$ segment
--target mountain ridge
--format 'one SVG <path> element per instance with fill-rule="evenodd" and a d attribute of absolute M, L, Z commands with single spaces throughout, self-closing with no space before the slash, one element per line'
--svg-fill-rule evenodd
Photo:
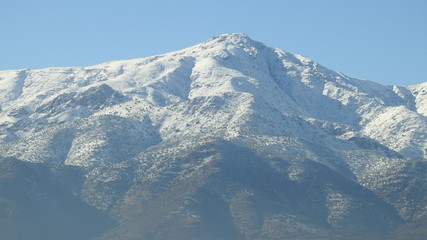
<path fill-rule="evenodd" d="M 27 84 L 30 88 L 20 87 L 3 96 L 10 96 L 17 92 L 30 97 L 24 98 L 24 111 L 50 100 L 36 96 L 49 96 L 59 98 L 58 93 L 93 87 L 103 83 L 129 96 L 140 97 L 154 105 L 165 106 L 200 97 L 219 96 L 223 94 L 239 94 L 244 98 L 254 98 L 261 106 L 270 106 L 277 112 L 350 125 L 360 130 L 368 121 L 377 126 L 374 116 L 378 112 L 389 111 L 383 115 L 408 114 L 417 119 L 425 115 L 423 108 L 423 99 L 409 93 L 426 92 L 422 84 L 410 88 L 398 87 L 385 87 L 369 81 L 357 80 L 329 70 L 301 56 L 292 54 L 268 47 L 241 34 L 221 35 L 201 44 L 169 54 L 146 58 L 124 61 L 118 61 L 106 63 L 87 68 L 57 68 L 41 70 L 33 78 L 26 73 Z M 44 74 L 56 75 L 59 81 L 41 84 Z M 363 133 L 383 143 L 387 141 L 367 128 Z M 86 106 L 79 106 L 78 112 L 88 115 Z M 424 158 L 426 153 L 411 151 L 417 156 L 413 158 Z M 403 148 L 410 148 L 414 143 L 405 142 Z M 165 63 L 159 60 L 163 58 L 175 59 Z M 232 65 L 237 63 L 242 70 L 235 70 Z M 17 76 L 16 84 L 23 82 L 22 77 Z M 77 72 L 89 73 L 77 78 Z M 207 76 L 203 69 L 212 69 Z M 425 129 L 425 119 L 420 123 Z M 142 63 L 144 70 L 137 70 Z M 284 100 L 287 104 L 276 104 Z M 279 68 L 277 64 L 281 64 L 286 67 Z M 389 124 L 380 130 L 385 131 Z M 362 92 L 359 96 L 353 92 Z M 106 71 L 108 76 L 102 76 Z M 286 55 L 286 59 L 280 62 Z M 275 58 L 270 57 L 275 54 Z"/>
<path fill-rule="evenodd" d="M 356 236 L 387 235 L 402 226 L 424 218 L 427 214 L 426 156 L 427 152 L 426 83 L 409 86 L 384 86 L 373 82 L 355 79 L 328 69 L 300 55 L 269 47 L 242 34 L 223 34 L 197 45 L 174 52 L 146 58 L 109 62 L 87 67 L 53 68 L 34 70 L 0 71 L 0 156 L 46 166 L 51 169 L 74 167 L 86 173 L 74 180 L 83 184 L 73 187 L 73 195 L 114 219 L 119 223 L 98 239 L 117 239 L 122 234 L 127 239 L 141 238 L 154 239 L 172 238 L 174 234 L 184 239 L 207 239 L 285 239 Z M 229 229 L 223 233 L 214 232 L 215 227 Z M 264 206 L 265 202 L 271 203 L 271 208 Z M 149 221 L 149 213 L 156 217 Z M 219 209 L 217 213 L 207 209 Z"/>

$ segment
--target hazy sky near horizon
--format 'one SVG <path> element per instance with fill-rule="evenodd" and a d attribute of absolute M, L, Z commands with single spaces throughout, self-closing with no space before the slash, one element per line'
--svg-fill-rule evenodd
<path fill-rule="evenodd" d="M 409 85 L 427 81 L 426 73 L 427 67 L 427 1 L 423 0 L 294 0 L 266 0 L 262 1 L 240 0 L 219 0 L 213 1 L 191 0 L 158 0 L 154 1 L 134 0 L 75 0 L 71 1 L 51 0 L 0 0 L 0 70 L 7 70 L 27 68 L 32 69 L 68 66 L 87 66 L 113 60 L 122 60 L 150 56 L 177 50 L 203 42 L 215 35 L 226 33 L 240 32 L 248 34 L 251 38 L 267 45 L 303 55 L 329 68 L 357 78 L 366 79 L 388 85 Z"/>

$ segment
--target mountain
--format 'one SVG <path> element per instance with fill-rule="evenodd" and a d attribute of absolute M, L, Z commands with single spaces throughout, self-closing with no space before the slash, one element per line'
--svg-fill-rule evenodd
<path fill-rule="evenodd" d="M 110 62 L 88 67 L 53 68 L 33 70 L 0 71 L 0 228 L 7 239 L 70 239 L 124 240 L 143 239 L 205 239 L 209 240 L 240 239 L 426 239 L 427 220 L 427 83 L 410 86 L 385 86 L 369 81 L 356 79 L 328 69 L 302 56 L 266 46 L 242 34 L 224 34 L 192 47 L 166 54 L 146 58 Z M 26 232 L 20 230 L 28 225 Z"/>

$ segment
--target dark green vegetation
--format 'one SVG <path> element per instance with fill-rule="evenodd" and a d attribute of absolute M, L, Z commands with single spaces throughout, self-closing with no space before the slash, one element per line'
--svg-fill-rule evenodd
<path fill-rule="evenodd" d="M 73 194 L 79 185 L 77 181 L 81 181 L 79 170 L 65 167 L 61 169 L 57 172 L 53 172 L 49 167 L 37 164 L 22 162 L 15 159 L 0 159 L 0 239 L 10 240 L 37 239 L 53 240 L 60 239 L 90 239 L 115 226 L 117 223 L 106 214 L 87 204 Z"/>
<path fill-rule="evenodd" d="M 175 239 L 235 240 L 240 239 L 355 239 L 425 239 L 426 221 L 419 220 L 406 224 L 393 206 L 382 199 L 375 193 L 352 180 L 352 176 L 341 169 L 332 169 L 323 164 L 307 159 L 287 159 L 279 156 L 267 157 L 243 144 L 215 140 L 183 150 L 172 149 L 175 155 L 167 155 L 168 148 L 161 146 L 130 160 L 113 165 L 96 168 L 88 173 L 77 167 L 61 166 L 52 166 L 23 162 L 16 159 L 2 159 L 0 166 L 0 217 L 1 239 L 94 239 L 98 240 Z M 413 194 L 425 194 L 425 185 L 423 189 L 412 189 Z"/>

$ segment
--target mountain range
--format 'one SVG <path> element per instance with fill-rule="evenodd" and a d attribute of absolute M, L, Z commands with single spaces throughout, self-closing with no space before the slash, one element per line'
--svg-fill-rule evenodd
<path fill-rule="evenodd" d="M 427 239 L 427 82 L 410 86 L 386 86 L 366 80 L 359 80 L 329 69 L 300 55 L 269 47 L 242 34 L 224 34 L 192 47 L 158 56 L 99 64 L 94 66 L 0 71 L 0 230 L 0 239 L 68 239 L 121 240 L 202 239 L 207 240 L 344 239 Z"/>

